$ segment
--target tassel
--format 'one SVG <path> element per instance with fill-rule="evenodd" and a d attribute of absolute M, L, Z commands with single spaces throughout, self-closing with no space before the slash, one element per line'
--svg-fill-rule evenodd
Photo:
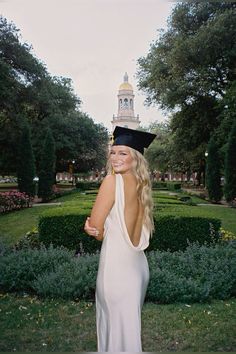
<path fill-rule="evenodd" d="M 112 133 L 111 140 L 111 145 L 113 145 L 114 141 L 114 135 Z"/>

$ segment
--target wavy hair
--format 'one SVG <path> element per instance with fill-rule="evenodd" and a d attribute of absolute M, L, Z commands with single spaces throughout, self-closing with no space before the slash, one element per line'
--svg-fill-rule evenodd
<path fill-rule="evenodd" d="M 129 147 L 130 152 L 133 159 L 133 173 L 137 180 L 137 189 L 138 197 L 141 202 L 144 209 L 144 223 L 148 229 L 151 233 L 151 236 L 154 230 L 153 211 L 153 202 L 152 195 L 151 182 L 149 172 L 148 164 L 144 156 L 139 152 Z M 108 157 L 107 166 L 107 173 L 112 175 L 112 168 L 111 163 Z"/>

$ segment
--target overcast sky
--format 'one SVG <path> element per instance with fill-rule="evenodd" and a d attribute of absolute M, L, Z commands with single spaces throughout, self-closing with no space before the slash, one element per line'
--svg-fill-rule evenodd
<path fill-rule="evenodd" d="M 54 75 L 72 78 L 74 90 L 82 100 L 82 110 L 87 113 L 97 122 L 102 123 L 111 131 L 111 121 L 113 114 L 117 115 L 117 99 L 118 87 L 123 81 L 123 77 L 126 70 L 129 76 L 129 82 L 134 86 L 135 100 L 135 114 L 139 114 L 142 125 L 146 125 L 155 120 L 162 121 L 164 117 L 161 111 L 156 107 L 144 107 L 145 95 L 137 90 L 137 82 L 135 75 L 137 68 L 137 59 L 147 54 L 151 43 L 158 37 L 157 29 L 166 28 L 167 19 L 175 5 L 173 1 L 163 0 L 0 0 L 0 13 L 19 28 L 23 39 L 33 46 L 33 53 L 46 64 L 49 72 Z"/>

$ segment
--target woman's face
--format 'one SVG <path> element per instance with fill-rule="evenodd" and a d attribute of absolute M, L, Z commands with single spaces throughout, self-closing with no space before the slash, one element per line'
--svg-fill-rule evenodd
<path fill-rule="evenodd" d="M 134 161 L 131 155 L 129 147 L 121 145 L 111 146 L 110 157 L 110 159 L 112 167 L 115 173 L 122 173 L 120 174 L 128 173 L 132 172 L 133 165 L 133 161 Z"/>

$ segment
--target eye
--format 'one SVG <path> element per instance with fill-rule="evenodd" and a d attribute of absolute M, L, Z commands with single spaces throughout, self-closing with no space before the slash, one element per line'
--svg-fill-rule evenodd
<path fill-rule="evenodd" d="M 110 151 L 110 155 L 114 155 L 116 153 L 114 151 Z"/>

